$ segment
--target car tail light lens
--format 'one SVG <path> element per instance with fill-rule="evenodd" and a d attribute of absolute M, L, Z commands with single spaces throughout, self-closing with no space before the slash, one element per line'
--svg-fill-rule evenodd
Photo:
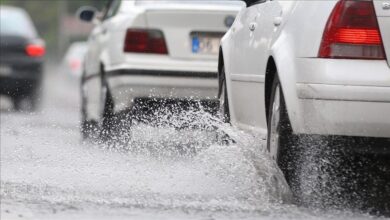
<path fill-rule="evenodd" d="M 124 47 L 124 52 L 141 53 L 165 54 L 168 54 L 168 52 L 165 40 L 163 33 L 159 30 L 134 29 L 128 29 L 126 35 Z"/>
<path fill-rule="evenodd" d="M 340 0 L 337 4 L 328 20 L 323 36 L 319 54 L 319 58 L 334 58 L 357 59 L 386 59 L 383 43 L 374 7 L 372 0 Z"/>
<path fill-rule="evenodd" d="M 72 59 L 74 60 L 70 60 L 69 63 L 70 68 L 74 71 L 77 71 L 81 66 L 81 61 L 77 59 Z"/>
<path fill-rule="evenodd" d="M 27 45 L 25 49 L 28 56 L 33 57 L 40 57 L 44 56 L 46 51 L 45 52 L 45 47 L 41 45 L 37 44 L 31 44 Z"/>

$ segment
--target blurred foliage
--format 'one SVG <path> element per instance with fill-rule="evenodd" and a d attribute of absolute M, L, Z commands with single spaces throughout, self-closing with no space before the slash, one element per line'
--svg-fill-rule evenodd
<path fill-rule="evenodd" d="M 108 0 L 0 0 L 0 5 L 9 5 L 23 8 L 29 13 L 33 21 L 37 28 L 39 33 L 45 40 L 47 44 L 48 52 L 54 54 L 60 54 L 64 51 L 57 51 L 61 48 L 59 45 L 58 40 L 61 39 L 59 27 L 61 19 L 67 16 L 71 16 L 75 14 L 78 8 L 84 5 L 90 5 L 95 7 L 101 9 Z M 70 41 L 77 40 L 81 40 L 79 36 L 79 39 L 67 39 Z"/>

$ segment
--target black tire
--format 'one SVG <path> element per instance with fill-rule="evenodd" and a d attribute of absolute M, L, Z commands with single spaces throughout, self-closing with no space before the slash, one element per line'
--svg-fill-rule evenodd
<path fill-rule="evenodd" d="M 101 94 L 101 105 L 102 110 L 101 117 L 97 121 L 88 119 L 86 103 L 87 105 L 87 98 L 83 87 L 85 82 L 83 79 L 81 82 L 81 95 L 82 99 L 81 108 L 81 132 L 83 140 L 90 140 L 95 141 L 99 139 L 107 140 L 111 134 L 111 128 L 113 124 L 112 122 L 113 114 L 113 107 L 114 109 L 112 98 L 110 92 L 108 88 L 108 84 L 105 78 L 104 73 L 102 67 L 102 71 L 100 75 L 100 85 L 102 93 Z"/>
<path fill-rule="evenodd" d="M 298 156 L 299 152 L 297 144 L 297 137 L 293 133 L 287 110 L 283 93 L 277 74 L 276 73 L 272 84 L 272 88 L 271 92 L 269 109 L 267 119 L 268 128 L 267 141 L 267 148 L 270 153 L 271 149 L 272 134 L 271 130 L 272 124 L 272 118 L 275 113 L 273 108 L 273 104 L 275 100 L 275 96 L 278 91 L 280 95 L 279 104 L 279 117 L 280 119 L 278 125 L 279 133 L 278 140 L 278 146 L 276 154 L 276 161 L 278 165 L 282 171 L 285 177 L 287 182 L 291 188 L 294 194 L 298 191 L 299 185 L 299 178 L 297 178 L 297 171 L 299 168 Z"/>
<path fill-rule="evenodd" d="M 37 96 L 33 95 L 26 95 L 28 96 L 24 96 L 14 97 L 13 100 L 14 108 L 16 111 L 20 111 L 33 112 L 37 110 L 39 100 L 38 100 Z"/>
<path fill-rule="evenodd" d="M 223 122 L 228 123 L 230 123 L 230 115 L 229 104 L 227 88 L 226 83 L 225 71 L 224 67 L 222 67 L 222 71 L 220 75 L 221 79 L 220 80 L 219 97 L 219 111 L 221 115 Z"/>
<path fill-rule="evenodd" d="M 83 141 L 91 140 L 95 138 L 97 133 L 98 128 L 98 124 L 96 121 L 88 120 L 87 112 L 87 108 L 86 106 L 87 102 L 85 92 L 84 85 L 85 81 L 84 77 L 82 77 L 80 85 L 81 105 L 81 122 L 80 127 L 81 137 Z"/>
<path fill-rule="evenodd" d="M 117 129 L 119 125 L 117 124 L 115 119 L 116 119 L 114 112 L 114 106 L 113 99 L 106 83 L 106 88 L 107 88 L 105 96 L 103 105 L 104 105 L 103 111 L 103 115 L 101 121 L 101 125 L 100 138 L 104 141 L 109 141 L 116 133 Z"/>
<path fill-rule="evenodd" d="M 82 99 L 81 108 L 81 123 L 80 127 L 81 135 L 82 140 L 86 141 L 89 140 L 93 140 L 97 138 L 99 129 L 98 122 L 93 120 L 89 120 L 87 119 L 86 100 L 85 96 L 83 92 L 83 90 L 81 87 L 81 101 Z"/>
<path fill-rule="evenodd" d="M 110 91 L 107 79 L 103 67 L 101 67 L 101 89 L 102 93 L 101 98 L 101 102 L 103 111 L 102 113 L 102 117 L 100 120 L 100 124 L 101 124 L 99 137 L 102 141 L 106 142 L 112 139 L 112 137 L 116 135 L 119 126 L 116 119 L 114 112 L 114 101 Z"/>
<path fill-rule="evenodd" d="M 105 141 L 109 140 L 113 133 L 113 127 L 115 126 L 113 122 L 113 118 L 112 107 L 111 101 L 107 100 L 106 100 L 104 104 L 103 116 L 100 120 L 100 124 L 98 121 L 92 120 L 87 120 L 86 112 L 84 103 L 83 105 L 82 103 L 82 112 L 81 129 L 82 139 L 85 140 L 95 140 L 100 139 L 104 141 Z"/>
<path fill-rule="evenodd" d="M 93 140 L 97 138 L 97 132 L 99 129 L 99 127 L 96 121 L 94 121 L 82 120 L 81 125 L 81 130 L 82 140 Z"/>
<path fill-rule="evenodd" d="M 291 189 L 296 203 L 303 206 L 328 209 L 329 207 L 368 211 L 374 214 L 390 215 L 390 209 L 389 194 L 390 190 L 389 177 L 390 172 L 389 167 L 388 156 L 372 154 L 354 152 L 357 148 L 368 149 L 372 146 L 379 144 L 379 148 L 384 149 L 389 146 L 387 141 L 367 138 L 346 137 L 311 135 L 294 135 L 289 118 L 282 89 L 277 74 L 273 81 L 270 99 L 269 113 L 267 117 L 268 121 L 268 128 L 267 147 L 270 152 L 271 140 L 271 123 L 273 111 L 272 107 L 275 100 L 275 95 L 279 89 L 280 98 L 279 107 L 279 114 L 280 118 L 279 122 L 279 146 L 277 154 L 277 163 L 284 175 Z"/>

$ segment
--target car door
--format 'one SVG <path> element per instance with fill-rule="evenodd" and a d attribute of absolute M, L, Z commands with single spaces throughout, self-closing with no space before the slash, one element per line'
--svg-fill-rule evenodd
<path fill-rule="evenodd" d="M 263 34 L 271 30 L 264 30 L 264 20 L 267 20 L 266 15 L 267 5 L 268 1 L 253 1 L 253 3 L 247 7 L 235 25 L 234 47 L 232 50 L 233 58 L 230 66 L 231 92 L 230 96 L 232 101 L 231 111 L 233 115 L 232 120 L 236 125 L 245 129 L 248 128 L 257 130 L 261 134 L 266 134 L 266 125 L 264 101 L 264 84 L 265 72 L 262 72 L 263 59 L 266 57 L 267 44 L 268 38 Z"/>
<path fill-rule="evenodd" d="M 94 16 L 96 17 L 94 22 L 95 26 L 89 36 L 88 41 L 88 48 L 85 59 L 85 65 L 86 77 L 90 77 L 93 75 L 97 75 L 99 72 L 99 63 L 100 61 L 98 60 L 99 54 L 99 47 L 100 49 L 99 40 L 99 35 L 101 34 L 102 30 L 103 21 L 102 20 L 102 15 L 106 13 L 107 12 L 107 8 L 105 7 L 101 12 L 97 12 L 98 14 Z"/>
<path fill-rule="evenodd" d="M 278 35 L 280 31 L 280 27 L 282 20 L 283 12 L 279 0 L 271 0 L 257 4 L 253 6 L 259 14 L 255 22 L 257 25 L 253 31 L 252 35 L 249 41 L 247 53 L 249 54 L 248 61 L 251 65 L 248 65 L 248 75 L 242 79 L 250 81 L 254 84 L 252 93 L 255 100 L 252 101 L 248 107 L 251 111 L 249 112 L 256 121 L 253 122 L 257 124 L 253 125 L 260 130 L 264 135 L 267 128 L 267 124 L 265 92 L 265 78 L 269 57 L 271 56 L 270 52 L 270 48 Z"/>
<path fill-rule="evenodd" d="M 245 75 L 249 73 L 249 67 L 247 64 L 247 59 L 251 56 L 247 52 L 250 46 L 249 43 L 253 35 L 251 28 L 254 28 L 258 25 L 254 22 L 258 19 L 259 14 L 256 8 L 250 5 L 248 5 L 240 14 L 232 29 L 234 36 L 234 47 L 232 47 L 232 53 L 234 56 L 234 61 L 230 65 L 230 71 L 232 75 Z"/>
<path fill-rule="evenodd" d="M 83 87 L 83 92 L 87 100 L 86 101 L 87 106 L 86 106 L 88 114 L 88 119 L 93 120 L 99 120 L 101 116 L 102 112 L 103 104 L 101 103 L 102 97 L 102 84 L 100 72 L 101 72 L 102 56 L 102 52 L 105 48 L 109 39 L 109 29 L 111 25 L 111 19 L 116 12 L 118 6 L 121 0 L 109 0 L 104 8 L 101 13 L 99 20 L 97 24 L 90 35 L 88 43 L 88 51 L 86 57 L 86 62 L 85 64 L 86 70 L 83 77 L 84 82 Z"/>
<path fill-rule="evenodd" d="M 102 52 L 106 49 L 107 44 L 109 40 L 110 31 L 109 31 L 112 26 L 112 19 L 118 10 L 121 2 L 121 0 L 108 0 L 105 7 L 102 11 L 100 16 L 101 16 L 100 20 L 93 30 L 90 36 L 89 41 L 89 49 L 87 57 L 88 61 L 89 67 L 87 67 L 89 72 L 93 74 L 97 74 L 100 72 Z"/>

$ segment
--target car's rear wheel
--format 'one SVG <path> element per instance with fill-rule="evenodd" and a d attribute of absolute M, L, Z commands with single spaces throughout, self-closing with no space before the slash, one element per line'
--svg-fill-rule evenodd
<path fill-rule="evenodd" d="M 81 131 L 82 139 L 85 140 L 95 139 L 96 137 L 97 132 L 99 129 L 98 123 L 96 121 L 88 120 L 83 120 L 81 123 Z"/>
<path fill-rule="evenodd" d="M 103 77 L 102 81 L 101 98 L 101 110 L 102 108 L 101 117 L 101 125 L 100 138 L 105 141 L 109 140 L 115 133 L 117 127 L 117 123 L 115 123 L 114 106 L 113 99 L 110 92 L 107 81 Z"/>
<path fill-rule="evenodd" d="M 82 138 L 85 140 L 89 139 L 94 140 L 98 139 L 107 140 L 112 134 L 112 129 L 114 125 L 113 120 L 114 115 L 113 112 L 113 107 L 114 109 L 111 93 L 110 93 L 107 81 L 104 76 L 103 67 L 100 76 L 100 95 L 99 108 L 98 112 L 99 118 L 93 120 L 89 119 L 88 115 L 87 106 L 88 102 L 86 94 L 87 94 L 86 88 L 84 84 L 86 82 L 82 82 L 81 91 L 82 100 L 81 113 L 82 118 L 81 127 Z"/>
<path fill-rule="evenodd" d="M 98 122 L 94 120 L 90 120 L 88 117 L 87 108 L 87 99 L 86 94 L 87 94 L 85 82 L 83 79 L 81 82 L 81 90 L 80 88 L 81 94 L 81 128 L 80 126 L 81 131 L 81 135 L 83 140 L 89 140 L 96 139 L 99 129 Z"/>
<path fill-rule="evenodd" d="M 272 158 L 276 161 L 278 165 L 284 173 L 286 179 L 293 191 L 295 191 L 297 185 L 299 185 L 298 180 L 295 176 L 297 169 L 298 169 L 297 158 L 298 149 L 296 143 L 298 138 L 293 134 L 291 125 L 289 120 L 284 98 L 283 91 L 279 80 L 276 74 L 273 81 L 269 108 L 268 123 L 268 128 L 267 147 L 270 154 Z"/>
<path fill-rule="evenodd" d="M 292 191 L 296 202 L 304 206 L 325 208 L 330 206 L 337 207 L 377 211 L 389 215 L 390 206 L 388 193 L 382 193 L 390 190 L 390 186 L 385 185 L 389 180 L 388 157 L 378 154 L 368 154 L 364 151 L 378 144 L 380 149 L 385 149 L 389 143 L 382 139 L 380 144 L 369 138 L 311 135 L 297 135 L 293 133 L 286 106 L 282 87 L 277 75 L 273 81 L 268 114 L 268 131 L 267 146 L 271 156 L 275 160 L 282 171 Z M 363 154 L 357 150 L 363 149 Z"/>

